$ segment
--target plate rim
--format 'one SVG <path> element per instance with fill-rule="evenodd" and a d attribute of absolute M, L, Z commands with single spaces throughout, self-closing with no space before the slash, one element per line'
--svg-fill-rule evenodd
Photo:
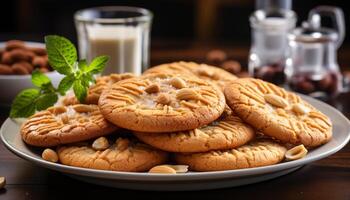
<path fill-rule="evenodd" d="M 103 170 L 84 168 L 65 165 L 58 163 L 54 163 L 31 156 L 17 149 L 13 146 L 5 139 L 3 131 L 12 119 L 7 118 L 2 125 L 0 131 L 0 138 L 8 150 L 25 160 L 46 168 L 64 173 L 83 176 L 108 179 L 123 180 L 161 181 L 189 181 L 231 178 L 238 178 L 280 171 L 307 164 L 327 157 L 337 152 L 345 146 L 350 141 L 350 130 L 347 134 L 346 139 L 334 148 L 310 158 L 280 163 L 273 165 L 252 168 L 206 172 L 196 172 L 181 174 L 174 174 L 170 175 L 166 174 L 152 174 L 136 172 L 126 172 Z M 316 103 L 320 104 L 335 113 L 344 120 L 346 121 L 350 129 L 350 120 L 342 114 L 339 110 L 323 102 L 308 96 L 299 94 L 300 96 L 311 104 Z"/>

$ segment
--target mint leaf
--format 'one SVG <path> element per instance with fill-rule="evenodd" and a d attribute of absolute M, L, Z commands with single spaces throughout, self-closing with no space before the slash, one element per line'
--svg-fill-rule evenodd
<path fill-rule="evenodd" d="M 63 74 L 67 75 L 72 73 L 74 69 L 74 66 L 77 60 L 77 52 L 75 46 L 67 39 L 63 37 L 55 35 L 50 35 L 45 37 L 45 42 L 48 55 L 49 62 L 53 69 L 54 69 L 60 73 Z"/>
<path fill-rule="evenodd" d="M 58 95 L 55 93 L 47 93 L 49 94 L 44 94 L 37 98 L 36 107 L 36 108 L 38 111 L 43 110 L 54 105 L 57 101 L 58 99 Z"/>
<path fill-rule="evenodd" d="M 72 86 L 74 82 L 75 78 L 73 75 L 69 75 L 65 77 L 60 81 L 57 91 L 58 89 L 58 91 L 61 95 L 65 95 L 66 91 L 68 91 Z"/>
<path fill-rule="evenodd" d="M 38 70 L 37 69 L 33 71 L 32 74 L 31 80 L 33 84 L 34 85 L 40 88 L 44 85 L 51 83 L 51 80 L 44 74 Z"/>
<path fill-rule="evenodd" d="M 28 117 L 35 113 L 36 106 L 35 105 L 37 99 L 40 95 L 40 91 L 37 89 L 28 89 L 21 91 L 16 97 L 13 102 L 11 107 L 10 116 L 12 118 L 24 117 Z"/>
<path fill-rule="evenodd" d="M 107 56 L 99 56 L 93 59 L 93 60 L 88 67 L 84 72 L 91 72 L 93 74 L 101 73 L 104 69 L 106 64 L 109 59 L 109 57 Z"/>
<path fill-rule="evenodd" d="M 76 80 L 75 82 L 74 80 L 73 89 L 74 93 L 77 98 L 78 99 L 80 103 L 84 103 L 85 99 L 87 95 L 87 88 L 89 87 L 84 86 L 84 83 L 80 80 Z"/>
<path fill-rule="evenodd" d="M 89 66 L 88 67 L 86 59 L 82 59 L 84 60 L 81 60 L 78 62 L 78 66 L 80 70 L 84 72 L 85 71 L 87 70 Z"/>

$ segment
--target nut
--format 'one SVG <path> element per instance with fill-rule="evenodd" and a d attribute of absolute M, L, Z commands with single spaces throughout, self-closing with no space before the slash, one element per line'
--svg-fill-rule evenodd
<path fill-rule="evenodd" d="M 213 77 L 214 76 L 214 72 L 212 71 L 210 71 L 205 69 L 199 68 L 198 67 L 197 72 L 199 75 L 209 77 Z"/>
<path fill-rule="evenodd" d="M 32 61 L 32 65 L 37 68 L 43 68 L 47 66 L 48 65 L 48 61 L 46 57 L 40 56 L 35 56 Z"/>
<path fill-rule="evenodd" d="M 160 93 L 157 98 L 156 101 L 157 103 L 165 105 L 169 105 L 170 101 L 171 101 L 169 95 L 165 93 Z"/>
<path fill-rule="evenodd" d="M 122 138 L 118 138 L 116 141 L 117 148 L 119 151 L 123 151 L 127 149 L 129 147 L 129 143 L 130 143 L 128 139 Z"/>
<path fill-rule="evenodd" d="M 53 150 L 48 148 L 44 150 L 42 154 L 42 158 L 45 160 L 56 163 L 57 161 L 58 163 L 58 156 L 56 152 Z"/>
<path fill-rule="evenodd" d="M 16 63 L 12 65 L 12 69 L 15 74 L 22 75 L 30 74 L 30 73 L 26 68 L 26 67 L 18 63 Z"/>
<path fill-rule="evenodd" d="M 305 157 L 308 152 L 308 151 L 304 146 L 302 143 L 301 145 L 299 145 L 288 150 L 285 154 L 285 156 L 286 160 L 290 161 L 291 160 L 295 160 L 300 159 L 304 157 Z"/>
<path fill-rule="evenodd" d="M 231 73 L 236 74 L 240 72 L 241 70 L 241 66 L 239 62 L 233 60 L 229 60 L 224 62 L 223 61 L 222 68 Z"/>
<path fill-rule="evenodd" d="M 156 93 L 160 91 L 160 86 L 158 84 L 154 83 L 145 88 L 145 91 L 150 94 L 152 93 Z"/>
<path fill-rule="evenodd" d="M 11 51 L 10 52 L 10 56 L 11 56 L 13 61 L 31 61 L 33 53 L 25 50 L 23 49 L 15 49 Z"/>
<path fill-rule="evenodd" d="M 4 188 L 5 184 L 6 186 L 6 181 L 5 177 L 1 177 L 0 175 L 0 189 Z"/>
<path fill-rule="evenodd" d="M 13 71 L 11 67 L 7 65 L 3 64 L 0 64 L 0 75 L 8 75 L 13 73 Z"/>
<path fill-rule="evenodd" d="M 38 47 L 30 47 L 32 48 L 28 48 L 28 49 L 37 55 L 42 56 L 47 55 L 46 49 Z"/>
<path fill-rule="evenodd" d="M 33 70 L 34 69 L 32 65 L 29 63 L 25 61 L 22 61 L 18 62 L 12 65 L 12 67 L 18 66 L 16 65 L 23 67 L 21 68 L 25 68 L 28 72 L 29 73 L 31 73 Z"/>
<path fill-rule="evenodd" d="M 300 114 L 306 114 L 310 112 L 310 109 L 307 107 L 303 105 L 298 103 L 299 104 L 293 104 L 292 109 L 295 113 Z"/>
<path fill-rule="evenodd" d="M 288 106 L 288 102 L 286 100 L 279 96 L 274 94 L 265 94 L 264 97 L 265 100 L 272 105 L 275 106 L 279 107 L 284 108 Z"/>
<path fill-rule="evenodd" d="M 39 68 L 39 71 L 43 73 L 49 72 L 50 70 L 46 68 Z"/>
<path fill-rule="evenodd" d="M 190 166 L 186 165 L 164 165 L 172 168 L 177 172 L 175 173 L 184 173 L 188 172 L 188 167 Z"/>
<path fill-rule="evenodd" d="M 218 49 L 214 49 L 214 50 L 209 51 L 206 56 L 206 59 L 210 62 L 216 63 L 221 62 L 222 62 L 227 59 L 227 54 L 222 50 Z"/>
<path fill-rule="evenodd" d="M 63 114 L 62 113 L 61 118 L 62 123 L 67 124 L 68 124 L 69 120 L 69 118 L 67 114 Z"/>
<path fill-rule="evenodd" d="M 22 48 L 22 49 L 25 48 L 25 43 L 23 41 L 17 40 L 10 40 L 6 42 L 5 49 L 8 51 L 15 49 Z"/>
<path fill-rule="evenodd" d="M 199 96 L 197 92 L 192 89 L 188 88 L 184 88 L 180 90 L 179 90 L 176 95 L 176 98 L 180 100 L 190 100 L 194 99 L 195 100 L 199 99 Z"/>
<path fill-rule="evenodd" d="M 176 170 L 171 167 L 170 167 L 166 165 L 160 165 L 156 166 L 150 169 L 149 172 L 150 173 L 156 173 L 171 174 L 176 174 Z"/>
<path fill-rule="evenodd" d="M 1 61 L 3 64 L 9 64 L 9 65 L 13 64 L 14 61 L 10 52 L 4 52 L 2 56 Z"/>
<path fill-rule="evenodd" d="M 98 151 L 100 150 L 104 150 L 108 148 L 109 147 L 109 143 L 107 139 L 104 137 L 100 137 L 95 140 L 94 141 L 92 145 L 92 147 L 93 149 Z"/>
<path fill-rule="evenodd" d="M 175 78 L 170 79 L 170 84 L 174 87 L 178 89 L 181 89 L 186 87 L 186 82 L 182 79 L 178 77 L 173 77 Z"/>
<path fill-rule="evenodd" d="M 80 113 L 84 113 L 91 112 L 95 110 L 94 107 L 90 106 L 91 105 L 79 104 L 75 104 L 77 105 L 73 105 L 72 107 L 76 112 Z"/>
<path fill-rule="evenodd" d="M 55 114 L 60 114 L 65 112 L 68 110 L 63 106 L 54 106 L 47 109 L 47 110 L 52 113 Z"/>

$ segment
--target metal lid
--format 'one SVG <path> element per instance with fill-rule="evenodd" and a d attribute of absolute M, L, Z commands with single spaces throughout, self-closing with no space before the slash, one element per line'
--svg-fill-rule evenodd
<path fill-rule="evenodd" d="M 318 43 L 333 42 L 337 41 L 338 37 L 338 36 L 337 32 L 332 29 L 328 28 L 320 28 L 316 29 L 306 28 L 297 28 L 293 30 L 293 32 L 288 35 L 288 38 L 295 41 L 309 43 Z"/>

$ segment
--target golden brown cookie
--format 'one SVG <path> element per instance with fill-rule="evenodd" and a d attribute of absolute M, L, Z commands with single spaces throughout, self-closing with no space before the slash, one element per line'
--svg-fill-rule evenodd
<path fill-rule="evenodd" d="M 286 148 L 277 143 L 270 140 L 258 140 L 242 146 L 238 148 L 224 151 L 212 151 L 204 153 L 184 154 L 175 154 L 176 163 L 189 165 L 190 170 L 197 171 L 216 171 L 249 168 L 271 165 L 281 162 L 284 158 Z"/>
<path fill-rule="evenodd" d="M 35 146 L 44 147 L 48 147 L 75 142 L 82 141 L 96 137 L 109 134 L 118 129 L 117 127 L 105 120 L 102 115 L 97 105 L 92 105 L 78 104 L 71 106 L 63 106 L 51 107 L 46 110 L 38 112 L 26 120 L 20 130 L 22 138 L 26 143 Z"/>
<path fill-rule="evenodd" d="M 233 80 L 237 79 L 238 78 L 234 75 L 224 70 L 217 67 L 204 64 L 198 64 L 194 62 L 189 62 L 179 61 L 181 62 L 176 62 L 159 65 L 151 68 L 145 71 L 144 74 L 159 73 L 159 72 L 166 73 L 175 74 L 173 73 L 191 75 L 196 76 L 199 78 L 216 83 L 219 87 L 223 89 L 226 83 Z"/>
<path fill-rule="evenodd" d="M 147 171 L 151 168 L 157 165 L 162 164 L 166 162 L 168 157 L 167 153 L 153 148 L 148 145 L 132 140 L 124 138 L 118 138 L 114 144 L 111 141 L 108 148 L 104 150 L 95 150 L 90 144 L 63 146 L 57 149 L 59 157 L 59 160 L 62 164 L 79 167 L 96 169 L 117 171 L 138 172 L 142 172 Z"/>
<path fill-rule="evenodd" d="M 171 152 L 188 152 L 194 153 L 201 152 L 205 152 L 213 150 L 223 150 L 235 148 L 245 144 L 254 138 L 255 134 L 253 129 L 248 125 L 243 122 L 227 107 L 220 118 L 209 124 L 193 130 L 169 133 L 153 133 L 135 132 L 134 135 L 144 142 L 159 149 Z"/>
<path fill-rule="evenodd" d="M 96 83 L 90 86 L 89 90 L 88 88 L 88 93 L 84 103 L 87 104 L 98 104 L 98 100 L 103 90 L 105 89 L 114 83 L 115 83 L 122 80 L 135 77 L 133 74 L 129 73 L 126 73 L 122 74 L 111 74 L 107 76 L 103 76 L 96 78 Z M 65 105 L 70 105 L 79 104 L 79 101 L 78 101 L 73 93 L 69 94 L 67 94 L 62 100 L 62 104 Z"/>
<path fill-rule="evenodd" d="M 304 144 L 305 146 L 314 147 L 326 143 L 331 139 L 332 133 L 332 124 L 329 118 L 314 107 L 303 100 L 297 95 L 284 89 L 272 84 L 258 79 L 248 78 L 238 79 L 229 84 L 225 88 L 225 94 L 228 104 L 239 117 L 246 122 L 256 128 L 257 131 L 269 136 L 273 137 L 283 142 L 295 144 Z"/>
<path fill-rule="evenodd" d="M 99 101 L 99 106 L 104 117 L 116 125 L 130 130 L 144 132 L 170 132 L 194 129 L 209 123 L 217 119 L 222 113 L 225 107 L 225 99 L 223 94 L 218 87 L 206 81 L 193 77 L 177 74 L 158 74 L 154 73 L 137 78 L 128 79 L 114 84 L 103 92 Z"/>

